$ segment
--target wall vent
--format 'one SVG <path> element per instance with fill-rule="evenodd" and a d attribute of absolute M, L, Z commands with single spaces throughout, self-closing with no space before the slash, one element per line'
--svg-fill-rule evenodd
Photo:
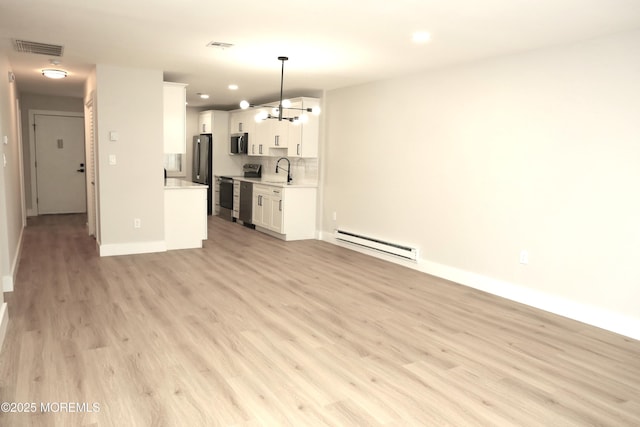
<path fill-rule="evenodd" d="M 13 42 L 15 51 L 20 52 L 38 54 L 50 56 L 62 56 L 64 47 L 60 45 L 56 45 L 43 43 L 20 40 L 14 39 Z"/>
<path fill-rule="evenodd" d="M 380 252 L 396 256 L 413 261 L 417 261 L 418 255 L 418 249 L 416 248 L 385 241 L 378 239 L 349 232 L 342 230 L 335 230 L 334 235 L 336 239 L 342 241 L 353 244 Z"/>

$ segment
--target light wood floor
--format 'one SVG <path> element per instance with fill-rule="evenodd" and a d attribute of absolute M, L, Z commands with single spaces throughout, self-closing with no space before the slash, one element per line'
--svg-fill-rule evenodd
<path fill-rule="evenodd" d="M 585 426 L 589 425 L 640 426 L 640 342 L 511 302 L 319 241 L 285 242 L 213 217 L 204 250 L 103 258 L 97 257 L 93 240 L 85 235 L 82 216 L 44 216 L 28 222 L 15 292 L 5 294 L 11 320 L 0 358 L 0 401 L 37 403 L 37 414 L 0 414 L 0 426 L 441 426 Z M 40 402 L 98 403 L 99 413 L 40 413 Z"/>

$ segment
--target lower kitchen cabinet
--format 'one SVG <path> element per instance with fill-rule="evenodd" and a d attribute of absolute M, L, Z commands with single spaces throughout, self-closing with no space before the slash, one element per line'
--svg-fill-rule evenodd
<path fill-rule="evenodd" d="M 178 249 L 201 248 L 208 235 L 207 224 L 207 186 L 172 178 L 166 180 L 164 194 L 165 243 L 168 250 Z"/>
<path fill-rule="evenodd" d="M 234 180 L 233 185 L 233 210 L 232 217 L 236 219 L 240 218 L 239 217 L 240 205 L 240 188 L 241 182 L 237 180 Z"/>
<path fill-rule="evenodd" d="M 267 229 L 271 229 L 271 217 L 272 213 L 271 204 L 271 191 L 272 187 L 256 185 L 254 183 L 253 190 L 252 217 L 253 224 L 257 227 L 262 227 Z"/>
<path fill-rule="evenodd" d="M 308 187 L 289 187 L 262 185 L 253 185 L 253 216 L 252 220 L 257 230 L 264 232 L 284 240 L 314 239 L 316 234 L 316 188 Z"/>

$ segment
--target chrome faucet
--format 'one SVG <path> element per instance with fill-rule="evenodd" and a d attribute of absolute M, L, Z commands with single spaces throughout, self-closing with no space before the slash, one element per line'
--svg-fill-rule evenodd
<path fill-rule="evenodd" d="M 290 184 L 292 180 L 291 171 L 291 165 L 289 159 L 285 157 L 281 157 L 277 162 L 276 164 L 276 168 L 275 172 L 278 173 L 280 168 L 279 166 L 279 162 L 282 160 L 286 160 L 288 164 L 287 171 L 287 184 Z"/>

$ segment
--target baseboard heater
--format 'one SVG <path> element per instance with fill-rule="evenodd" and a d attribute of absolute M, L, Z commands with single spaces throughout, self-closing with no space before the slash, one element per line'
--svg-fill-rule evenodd
<path fill-rule="evenodd" d="M 374 238 L 341 230 L 335 230 L 334 235 L 336 239 L 342 241 L 350 243 L 377 251 L 396 256 L 409 260 L 416 261 L 418 257 L 418 249 L 411 247 L 384 241 Z"/>

